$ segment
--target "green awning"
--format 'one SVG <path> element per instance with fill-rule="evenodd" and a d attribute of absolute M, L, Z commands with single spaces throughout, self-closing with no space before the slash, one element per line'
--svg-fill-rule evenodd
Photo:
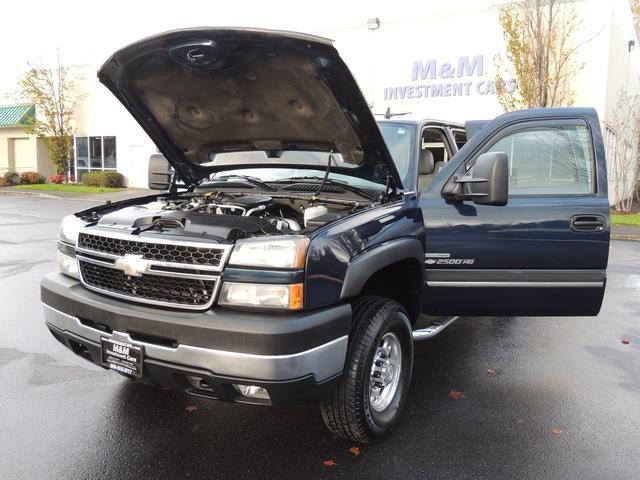
<path fill-rule="evenodd" d="M 0 127 L 25 126 L 29 123 L 29 118 L 35 116 L 35 106 L 32 104 L 20 104 L 16 105 L 10 105 L 0 106 Z"/>

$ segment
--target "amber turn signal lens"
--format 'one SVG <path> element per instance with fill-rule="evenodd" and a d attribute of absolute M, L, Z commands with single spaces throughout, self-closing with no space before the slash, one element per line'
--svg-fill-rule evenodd
<path fill-rule="evenodd" d="M 303 284 L 301 283 L 299 284 L 291 284 L 289 292 L 289 309 L 301 309 L 303 306 Z"/>
<path fill-rule="evenodd" d="M 301 269 L 305 267 L 306 256 L 310 240 L 309 238 L 303 238 L 298 241 L 296 247 L 294 263 L 294 268 Z M 302 286 L 301 291 L 302 293 Z"/>

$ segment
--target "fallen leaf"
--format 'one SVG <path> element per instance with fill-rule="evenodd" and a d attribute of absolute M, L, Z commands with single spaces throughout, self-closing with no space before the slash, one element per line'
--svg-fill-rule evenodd
<path fill-rule="evenodd" d="M 623 339 L 621 340 L 622 344 L 626 345 L 630 344 L 630 341 L 626 339 Z"/>
<path fill-rule="evenodd" d="M 486 373 L 488 373 L 486 374 L 491 376 L 496 375 L 496 370 L 494 369 L 488 368 L 486 372 Z"/>
<path fill-rule="evenodd" d="M 563 432 L 560 428 L 556 427 L 553 427 L 551 431 L 552 434 L 558 436 L 562 434 Z"/>
<path fill-rule="evenodd" d="M 349 449 L 349 451 L 350 453 L 356 456 L 360 455 L 360 448 L 356 446 L 354 446 Z"/>
<path fill-rule="evenodd" d="M 337 466 L 337 464 L 334 460 L 330 459 L 328 460 L 326 460 L 323 462 L 324 466 Z"/>
<path fill-rule="evenodd" d="M 465 396 L 464 392 L 451 389 L 448 395 L 450 398 L 454 399 L 458 399 L 465 398 Z"/>
<path fill-rule="evenodd" d="M 193 405 L 190 405 L 185 408 L 185 410 L 189 413 L 191 413 L 197 410 L 197 407 Z"/>

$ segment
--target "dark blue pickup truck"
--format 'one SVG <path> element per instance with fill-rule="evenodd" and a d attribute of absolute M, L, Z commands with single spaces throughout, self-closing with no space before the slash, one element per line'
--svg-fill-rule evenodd
<path fill-rule="evenodd" d="M 142 40 L 115 53 L 99 70 L 99 77 L 142 126 L 162 153 L 150 161 L 149 184 L 164 193 L 95 207 L 64 218 L 57 250 L 60 271 L 46 276 L 40 285 L 46 323 L 53 336 L 76 354 L 130 378 L 165 385 L 211 399 L 270 405 L 319 400 L 323 417 L 331 432 L 356 441 L 371 442 L 388 431 L 397 421 L 408 392 L 413 366 L 413 340 L 432 337 L 459 315 L 597 315 L 604 295 L 610 231 L 604 149 L 597 114 L 589 108 L 531 110 L 505 114 L 491 121 L 463 125 L 388 115 L 376 121 L 347 67 L 329 41 L 308 35 L 247 29 L 195 29 L 170 32 Z"/>

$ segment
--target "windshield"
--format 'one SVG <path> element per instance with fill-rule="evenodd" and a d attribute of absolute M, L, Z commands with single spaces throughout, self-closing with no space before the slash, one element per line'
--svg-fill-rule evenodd
<path fill-rule="evenodd" d="M 210 176 L 210 181 L 218 177 L 223 177 L 237 175 L 242 175 L 254 177 L 266 182 L 282 181 L 290 178 L 303 177 L 311 177 L 321 179 L 326 175 L 324 170 L 285 168 L 272 168 L 254 168 L 234 169 L 218 172 Z M 344 182 L 352 186 L 370 188 L 383 189 L 383 185 L 360 178 L 342 174 L 330 173 L 328 178 L 335 181 Z"/>
<path fill-rule="evenodd" d="M 416 129 L 415 125 L 409 123 L 387 122 L 379 122 L 378 124 L 383 137 L 403 184 L 407 190 L 410 190 L 415 183 L 415 169 L 411 166 L 416 164 L 414 162 L 416 139 Z"/>

